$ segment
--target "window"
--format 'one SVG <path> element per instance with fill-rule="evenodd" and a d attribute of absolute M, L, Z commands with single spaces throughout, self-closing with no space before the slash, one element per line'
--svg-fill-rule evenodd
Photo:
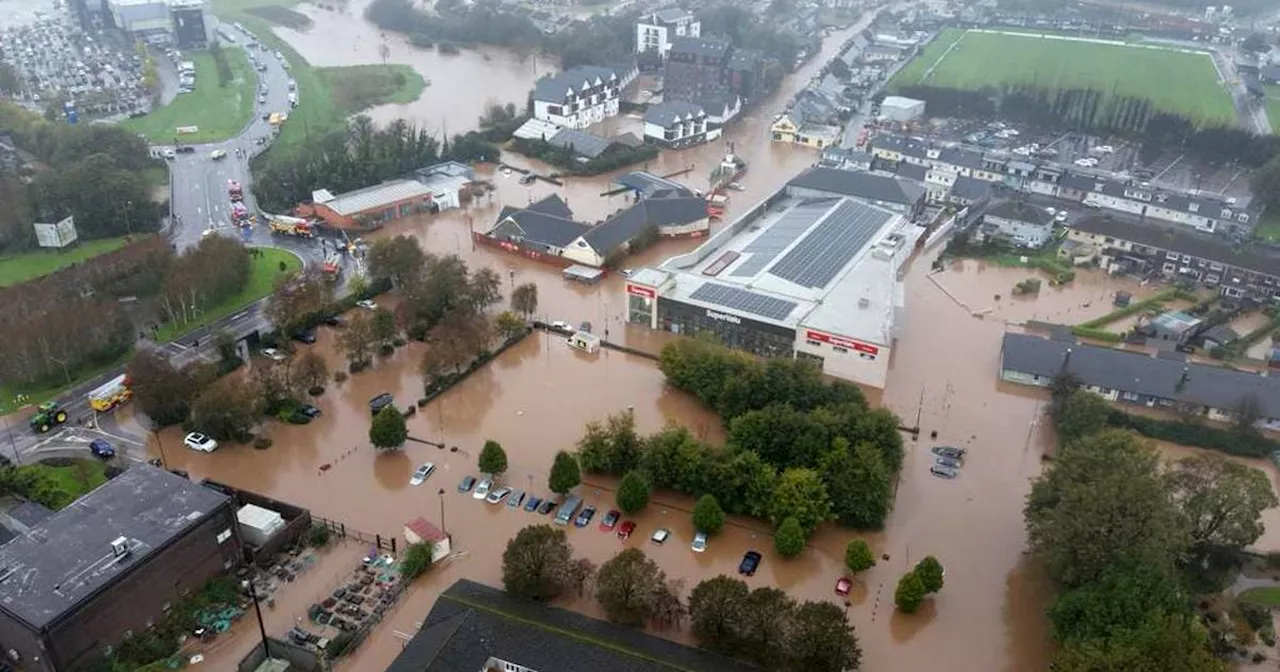
<path fill-rule="evenodd" d="M 226 542 L 231 536 L 231 532 L 230 528 L 228 528 L 218 533 L 217 538 L 217 543 L 221 544 Z"/>
<path fill-rule="evenodd" d="M 839 346 L 833 346 L 833 349 L 837 352 L 843 354 L 848 354 L 849 350 L 843 347 Z"/>
<path fill-rule="evenodd" d="M 821 347 L 822 343 L 818 341 L 807 339 L 806 342 L 809 345 L 815 347 Z"/>
<path fill-rule="evenodd" d="M 868 353 L 863 352 L 859 354 L 860 358 L 865 360 L 872 361 L 876 360 L 876 355 Z"/>
<path fill-rule="evenodd" d="M 1124 392 L 1121 396 L 1123 400 L 1131 402 L 1135 402 L 1139 400 L 1139 395 L 1135 393 L 1129 392 Z"/>
<path fill-rule="evenodd" d="M 172 606 L 170 602 L 167 601 L 163 603 L 162 608 L 162 612 L 166 612 L 166 613 L 170 610 Z"/>
<path fill-rule="evenodd" d="M 122 638 L 127 640 L 133 638 L 133 631 L 130 629 L 126 629 L 122 634 Z"/>

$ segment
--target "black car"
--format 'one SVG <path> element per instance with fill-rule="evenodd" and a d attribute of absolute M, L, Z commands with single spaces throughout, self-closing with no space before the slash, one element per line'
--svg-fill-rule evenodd
<path fill-rule="evenodd" d="M 343 325 L 343 321 L 337 316 L 328 316 L 322 319 L 322 324 L 332 327 L 339 327 Z"/>
<path fill-rule="evenodd" d="M 182 153 L 186 154 L 195 152 L 195 147 L 190 145 L 184 146 L 179 146 L 175 149 L 177 153 Z"/>
<path fill-rule="evenodd" d="M 394 397 L 389 393 L 383 393 L 376 396 L 369 401 L 369 407 L 372 414 L 375 415 L 379 413 L 382 409 L 392 405 L 394 402 Z"/>
<path fill-rule="evenodd" d="M 312 419 L 319 417 L 322 413 L 321 409 L 311 404 L 304 404 L 296 410 L 301 414 Z"/>
<path fill-rule="evenodd" d="M 547 499 L 542 501 L 537 509 L 537 513 L 541 515 L 547 515 L 560 504 L 552 498 Z"/>
<path fill-rule="evenodd" d="M 753 551 L 748 551 L 744 556 L 738 568 L 739 573 L 746 576 L 753 576 L 759 567 L 762 557 L 760 553 Z"/>
<path fill-rule="evenodd" d="M 294 339 L 305 344 L 313 344 L 316 342 L 317 338 L 315 331 L 311 330 L 304 330 L 294 334 Z"/>

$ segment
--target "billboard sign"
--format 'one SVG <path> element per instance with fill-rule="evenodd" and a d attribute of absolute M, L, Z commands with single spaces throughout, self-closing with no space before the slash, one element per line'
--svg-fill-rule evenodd
<path fill-rule="evenodd" d="M 627 282 L 626 291 L 630 294 L 647 298 L 652 299 L 656 297 L 656 292 L 654 289 L 633 284 Z"/>
<path fill-rule="evenodd" d="M 76 241 L 78 235 L 74 226 L 73 217 L 68 217 L 56 224 L 40 223 L 35 223 L 34 227 L 38 245 L 43 248 L 63 248 Z"/>
<path fill-rule="evenodd" d="M 854 339 L 826 333 L 810 329 L 806 329 L 806 339 L 829 344 L 836 347 L 840 347 L 871 355 L 878 355 L 880 347 Z"/>

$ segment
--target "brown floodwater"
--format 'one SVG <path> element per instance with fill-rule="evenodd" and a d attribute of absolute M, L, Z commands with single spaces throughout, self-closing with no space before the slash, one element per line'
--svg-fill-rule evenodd
<path fill-rule="evenodd" d="M 567 530 L 576 552 L 602 563 L 626 545 L 644 548 L 687 591 L 702 578 L 733 573 L 744 551 L 755 548 L 765 555 L 763 567 L 748 584 L 781 586 L 797 599 L 832 599 L 847 541 L 860 535 L 889 558 L 858 578 L 846 605 L 864 649 L 866 670 L 1020 671 L 1043 669 L 1051 649 L 1043 612 L 1051 591 L 1025 554 L 1022 503 L 1052 441 L 1044 416 L 1046 392 L 998 382 L 1000 335 L 1029 320 L 1072 323 L 1106 314 L 1117 289 L 1143 298 L 1159 289 L 1082 270 L 1074 284 L 1054 289 L 1039 272 L 964 261 L 930 275 L 933 250 L 912 265 L 906 278 L 907 309 L 884 392 L 873 396 L 921 431 L 919 441 L 910 439 L 892 515 L 883 531 L 865 536 L 833 525 L 820 528 L 801 557 L 786 562 L 774 555 L 767 528 L 755 520 L 734 520 L 701 555 L 690 552 L 690 500 L 671 493 L 658 493 L 626 542 L 593 527 Z M 500 556 L 507 540 L 523 526 L 546 518 L 481 503 L 455 491 L 458 480 L 475 472 L 476 453 L 486 438 L 504 444 L 512 464 L 504 482 L 542 494 L 553 453 L 574 447 L 585 423 L 631 407 L 644 433 L 677 421 L 711 442 L 724 440 L 718 419 L 689 396 L 669 388 L 652 360 L 608 351 L 590 358 L 568 349 L 561 338 L 536 333 L 409 419 L 410 436 L 447 444 L 446 450 L 411 441 L 401 453 L 379 455 L 367 445 L 368 398 L 391 391 L 403 407 L 420 396 L 419 345 L 411 344 L 319 398 L 324 415 L 309 426 L 271 425 L 275 447 L 265 451 L 232 445 L 207 456 L 182 449 L 177 429 L 163 434 L 169 464 L 300 505 L 366 533 L 399 536 L 404 522 L 421 515 L 451 533 L 459 556 L 419 580 L 403 604 L 342 669 L 381 670 L 401 649 L 397 632 L 413 632 L 440 591 L 461 576 L 500 586 Z M 472 268 L 492 267 L 509 286 L 530 281 L 539 287 L 539 315 L 550 320 L 589 321 L 612 339 L 655 353 L 669 337 L 623 324 L 623 281 L 614 276 L 593 287 L 565 282 L 554 268 L 471 243 L 470 231 L 488 228 L 503 205 L 519 205 L 558 192 L 583 221 L 595 221 L 628 204 L 622 196 L 603 198 L 612 176 L 570 179 L 562 188 L 542 182 L 526 187 L 488 165 L 479 171 L 498 187 L 493 195 L 463 210 L 396 222 L 374 236 L 414 235 L 434 254 L 459 254 Z M 814 151 L 769 142 L 768 124 L 787 98 L 810 78 L 850 33 L 829 38 L 823 54 L 787 81 L 778 96 L 763 103 L 727 134 L 749 166 L 742 193 L 733 193 L 726 222 L 817 159 Z M 434 80 L 427 96 L 449 94 L 450 128 L 462 129 L 494 94 L 522 100 L 534 75 L 479 74 L 511 65 L 498 53 L 469 52 L 450 58 L 410 48 L 389 35 L 394 62 L 410 62 Z M 277 30 L 317 65 L 378 61 L 377 31 L 360 22 L 358 1 L 344 15 L 305 8 L 318 24 L 305 35 Z M 891 599 L 897 578 L 915 562 L 932 553 L 948 568 L 948 585 L 915 616 L 895 615 Z M 725 142 L 664 154 L 647 168 L 665 174 L 691 167 L 679 180 L 701 189 L 725 150 Z M 965 446 L 971 452 L 960 477 L 950 482 L 929 475 L 933 443 Z M 295 600 L 267 615 L 268 625 L 283 633 L 296 602 L 303 609 L 323 588 L 302 585 Z M 664 241 L 629 261 L 636 268 L 690 249 L 697 241 Z M 594 478 L 581 490 L 602 512 L 612 507 L 611 480 Z M 1013 284 L 1036 274 L 1046 282 L 1036 297 L 1010 297 Z M 423 461 L 435 461 L 438 471 L 423 487 L 408 486 L 410 472 Z M 341 369 L 330 329 L 322 329 L 315 349 Z M 674 537 L 661 547 L 647 540 L 656 527 L 669 527 Z M 509 153 L 505 160 L 543 172 L 551 169 Z M 591 600 L 574 600 L 568 606 L 599 615 Z M 351 53 L 329 47 L 352 42 Z M 686 642 L 682 632 L 662 634 Z"/>

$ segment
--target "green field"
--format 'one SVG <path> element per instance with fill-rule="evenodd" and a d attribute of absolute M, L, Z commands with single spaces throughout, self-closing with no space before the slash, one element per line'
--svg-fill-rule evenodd
<path fill-rule="evenodd" d="M 121 122 L 122 127 L 145 136 L 154 143 L 167 143 L 179 139 L 185 143 L 201 143 L 223 140 L 237 135 L 252 118 L 258 80 L 257 73 L 250 65 L 244 50 L 237 48 L 223 48 L 234 78 L 225 88 L 218 86 L 217 70 L 212 55 L 206 52 L 193 52 L 186 55 L 196 66 L 196 86 L 193 92 L 179 95 L 168 105 L 154 110 L 146 116 Z M 183 126 L 197 126 L 198 132 L 178 136 L 176 129 Z"/>
<path fill-rule="evenodd" d="M 256 301 L 265 297 L 272 292 L 276 279 L 282 274 L 279 267 L 282 261 L 286 267 L 285 273 L 291 273 L 301 269 L 302 261 L 292 253 L 282 249 L 272 248 L 253 248 L 261 251 L 261 256 L 253 257 L 248 280 L 243 290 L 220 304 L 208 310 L 198 318 L 185 322 L 172 322 L 161 325 L 154 338 L 158 342 L 167 342 L 229 315 Z"/>
<path fill-rule="evenodd" d="M 1220 82 L 1210 56 L 1157 48 L 1103 44 L 1026 36 L 968 32 L 951 27 L 941 32 L 917 57 L 901 69 L 887 85 L 891 92 L 914 84 L 974 91 L 1000 85 L 1031 85 L 1049 90 L 1086 89 L 1102 92 L 1107 96 L 1129 96 L 1149 100 L 1158 110 L 1178 114 L 1203 123 L 1235 124 L 1236 116 L 1232 100 Z"/>
<path fill-rule="evenodd" d="M 129 236 L 78 242 L 68 249 L 60 250 L 41 250 L 13 256 L 0 257 L 0 287 L 7 287 L 48 275 L 63 268 L 120 248 L 130 242 Z"/>

